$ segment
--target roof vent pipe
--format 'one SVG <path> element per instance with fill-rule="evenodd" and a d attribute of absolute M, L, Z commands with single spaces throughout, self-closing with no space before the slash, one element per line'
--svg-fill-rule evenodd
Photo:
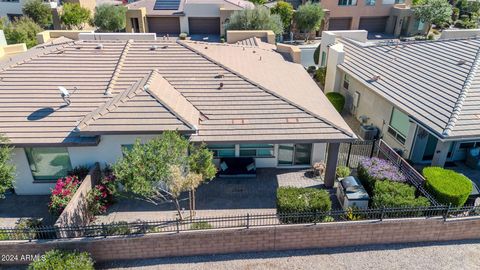
<path fill-rule="evenodd" d="M 102 50 L 104 46 L 102 45 L 104 44 L 98 44 L 96 47 L 96 49 L 98 49 Z"/>
<path fill-rule="evenodd" d="M 153 51 L 157 49 L 159 47 L 155 45 L 152 45 L 150 49 L 151 50 Z"/>
<path fill-rule="evenodd" d="M 224 85 L 224 84 L 222 81 L 219 85 L 218 90 L 222 89 Z"/>

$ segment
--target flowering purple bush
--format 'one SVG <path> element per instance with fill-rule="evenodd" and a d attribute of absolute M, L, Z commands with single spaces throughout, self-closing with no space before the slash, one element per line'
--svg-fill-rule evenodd
<path fill-rule="evenodd" d="M 375 158 L 366 158 L 362 159 L 359 163 L 359 168 L 371 178 L 375 180 L 388 180 L 396 182 L 406 182 L 406 178 L 399 170 L 395 165 L 388 161 L 374 157 Z"/>
<path fill-rule="evenodd" d="M 360 180 L 370 194 L 372 194 L 375 185 L 375 181 L 380 180 L 387 180 L 395 182 L 406 182 L 406 178 L 399 170 L 396 166 L 389 161 L 374 157 L 375 158 L 366 158 L 362 159 L 359 163 L 357 172 Z"/>

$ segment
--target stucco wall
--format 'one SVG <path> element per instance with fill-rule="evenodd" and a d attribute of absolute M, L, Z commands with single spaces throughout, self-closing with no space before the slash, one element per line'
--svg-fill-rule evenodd
<path fill-rule="evenodd" d="M 243 40 L 254 37 L 261 38 L 266 38 L 269 44 L 275 44 L 275 34 L 270 30 L 230 30 L 228 31 L 227 32 L 227 43 L 228 43 L 232 44 L 237 42 L 238 41 Z"/>
<path fill-rule="evenodd" d="M 342 80 L 337 91 L 345 95 L 346 99 L 345 109 L 358 119 L 363 115 L 369 117 L 367 124 L 372 124 L 380 129 L 383 136 L 384 141 L 393 148 L 403 149 L 404 153 L 404 156 L 408 156 L 409 149 L 392 137 L 387 131 L 391 116 L 393 105 L 379 95 L 374 92 L 349 75 L 349 89 L 347 90 L 343 87 L 344 77 L 344 72 L 340 72 Z M 357 108 L 353 108 L 353 96 L 355 92 L 359 92 L 360 96 L 359 103 Z"/>

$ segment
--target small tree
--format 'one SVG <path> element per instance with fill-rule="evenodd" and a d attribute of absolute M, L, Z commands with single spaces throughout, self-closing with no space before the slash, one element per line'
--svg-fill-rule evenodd
<path fill-rule="evenodd" d="M 65 3 L 63 6 L 63 10 L 60 17 L 61 22 L 69 29 L 83 29 L 86 23 L 88 23 L 90 19 L 90 11 L 86 8 L 82 7 L 77 3 Z"/>
<path fill-rule="evenodd" d="M 414 7 L 414 13 L 417 18 L 422 21 L 429 24 L 429 28 L 426 34 L 427 36 L 430 31 L 433 24 L 441 26 L 445 23 L 450 21 L 453 12 L 452 7 L 447 0 L 423 0 L 420 5 Z"/>
<path fill-rule="evenodd" d="M 107 32 L 117 32 L 121 30 L 125 29 L 126 21 L 126 12 L 127 8 L 123 6 L 117 6 L 110 4 L 103 4 L 95 8 L 96 10 L 93 21 L 94 25 L 99 28 L 100 31 Z"/>
<path fill-rule="evenodd" d="M 322 23 L 324 17 L 324 13 L 323 9 L 320 4 L 308 2 L 299 7 L 295 13 L 294 18 L 295 26 L 302 32 L 306 34 L 306 40 L 308 40 L 310 36 L 310 32 L 319 30 Z"/>
<path fill-rule="evenodd" d="M 180 193 L 187 191 L 192 191 L 206 179 L 211 176 L 211 166 L 213 166 L 213 159 L 209 159 L 207 154 L 205 154 L 203 148 L 198 149 L 178 133 L 171 131 L 165 131 L 161 137 L 155 138 L 144 144 L 137 141 L 131 150 L 124 152 L 124 157 L 114 165 L 114 172 L 119 181 L 123 184 L 125 191 L 133 193 L 138 198 L 156 204 L 160 201 L 171 199 L 175 204 L 179 217 L 183 218 L 179 202 Z M 188 150 L 195 154 L 188 156 Z"/>
<path fill-rule="evenodd" d="M 253 9 L 245 9 L 236 11 L 230 16 L 230 20 L 226 28 L 229 30 L 271 30 L 277 35 L 283 34 L 283 25 L 280 16 L 276 14 L 270 14 L 270 10 L 263 6 L 257 6 Z"/>
<path fill-rule="evenodd" d="M 37 41 L 36 37 L 37 33 L 41 32 L 44 30 L 29 17 L 24 16 L 18 19 L 17 19 L 12 22 L 6 22 L 3 27 L 4 33 L 8 44 L 25 43 L 28 48 L 30 48 L 37 45 Z"/>
<path fill-rule="evenodd" d="M 280 16 L 284 29 L 284 31 L 288 31 L 291 25 L 292 20 L 294 12 L 293 5 L 288 2 L 286 2 L 282 0 L 282 1 L 277 2 L 275 6 L 271 8 L 271 13 L 273 14 L 277 14 Z"/>
<path fill-rule="evenodd" d="M 30 0 L 25 3 L 25 4 L 23 8 L 23 13 L 30 18 L 39 25 L 44 28 L 48 28 L 52 23 L 52 12 L 50 6 L 43 1 L 41 0 Z"/>
<path fill-rule="evenodd" d="M 8 145 L 8 140 L 4 136 L 0 135 L 0 198 L 4 198 L 5 192 L 13 187 L 14 178 L 15 172 L 15 166 L 11 163 L 11 159 L 13 147 Z"/>
<path fill-rule="evenodd" d="M 191 216 L 194 216 L 196 206 L 195 205 L 195 190 L 203 181 L 207 181 L 213 179 L 216 174 L 217 170 L 213 162 L 213 153 L 205 146 L 207 145 L 203 143 L 199 145 L 192 144 L 190 148 L 190 152 L 189 163 L 190 171 L 199 175 L 200 177 L 199 182 L 192 182 L 190 185 L 190 202 Z"/>

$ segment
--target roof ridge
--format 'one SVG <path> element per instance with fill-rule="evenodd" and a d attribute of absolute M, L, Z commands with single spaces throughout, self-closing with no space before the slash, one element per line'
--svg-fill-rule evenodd
<path fill-rule="evenodd" d="M 475 59 L 470 69 L 470 71 L 466 79 L 463 87 L 453 108 L 452 114 L 450 116 L 446 126 L 442 133 L 445 136 L 449 136 L 456 124 L 460 115 L 463 105 L 474 78 L 477 72 L 480 65 L 480 47 L 476 54 Z"/>
<path fill-rule="evenodd" d="M 140 85 L 141 85 L 142 81 L 146 81 L 151 74 L 151 72 L 138 80 L 125 90 L 119 93 L 102 105 L 90 113 L 85 116 L 78 124 L 75 129 L 75 131 L 79 131 L 84 128 L 88 126 L 93 122 L 102 116 L 114 110 L 118 107 L 118 103 L 124 103 L 127 99 L 133 97 L 129 95 L 133 92 L 137 95 L 136 90 L 138 90 Z"/>
<path fill-rule="evenodd" d="M 115 83 L 118 78 L 120 71 L 123 66 L 125 59 L 131 45 L 132 41 L 130 38 L 125 44 L 125 45 L 118 60 L 111 78 L 110 79 L 109 83 L 105 91 L 105 95 L 111 95 L 111 92 Z"/>
<path fill-rule="evenodd" d="M 326 123 L 347 135 L 347 136 L 354 137 L 355 135 L 349 132 L 343 128 L 335 124 L 331 121 L 314 113 L 284 97 L 270 90 L 258 83 L 230 68 L 207 56 L 194 48 L 190 46 L 185 42 L 178 40 L 177 43 L 196 53 L 215 64 L 236 75 L 237 76 L 268 93 L 282 100 L 295 107 Z"/>

